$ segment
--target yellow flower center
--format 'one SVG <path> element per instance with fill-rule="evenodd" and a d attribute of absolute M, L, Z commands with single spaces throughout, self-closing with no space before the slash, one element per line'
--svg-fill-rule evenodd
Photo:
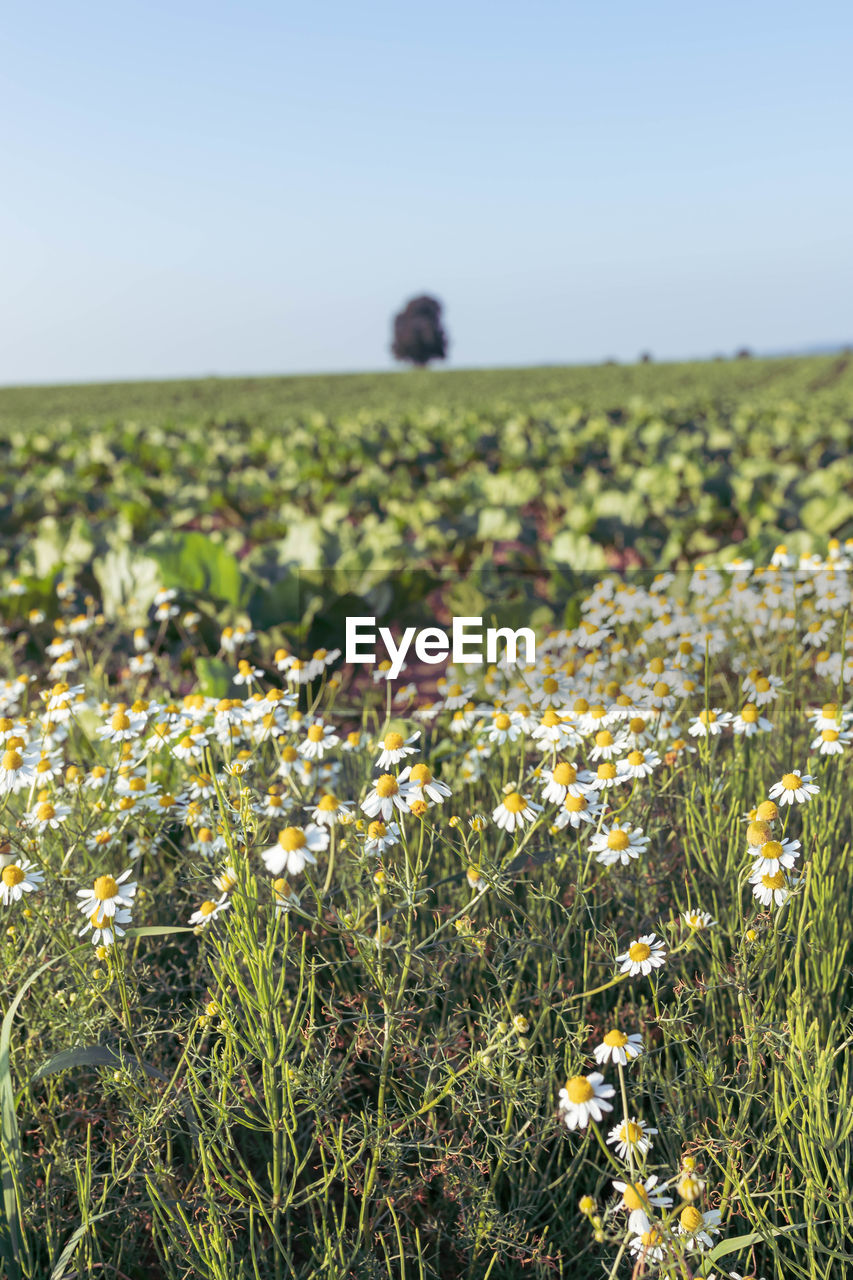
<path fill-rule="evenodd" d="M 663 673 L 665 666 L 663 659 L 660 657 L 654 657 L 649 664 L 649 669 L 650 673 L 658 675 Z"/>
<path fill-rule="evenodd" d="M 23 759 L 20 753 L 15 749 L 5 750 L 2 759 L 2 768 L 7 771 L 17 771 L 23 766 Z"/>
<path fill-rule="evenodd" d="M 626 1208 L 632 1211 L 639 1210 L 646 1210 L 649 1206 L 648 1197 L 644 1187 L 640 1184 L 628 1184 L 623 1193 L 623 1203 Z"/>
<path fill-rule="evenodd" d="M 384 745 L 385 749 L 394 751 L 400 749 L 404 744 L 403 736 L 399 733 L 395 732 L 389 732 L 384 739 Z"/>
<path fill-rule="evenodd" d="M 25 873 L 20 866 L 16 864 L 12 864 L 3 868 L 2 875 L 2 883 L 8 887 L 13 887 L 19 884 L 25 880 Z"/>
<path fill-rule="evenodd" d="M 648 944 L 638 941 L 630 945 L 628 953 L 631 960 L 637 962 L 641 962 L 647 960 L 651 954 L 651 949 Z"/>
<path fill-rule="evenodd" d="M 622 1125 L 619 1132 L 619 1139 L 630 1144 L 638 1144 L 642 1138 L 643 1133 L 641 1125 L 632 1122 L 627 1122 Z"/>
<path fill-rule="evenodd" d="M 783 851 L 783 847 L 781 843 L 775 840 L 767 840 L 761 848 L 761 856 L 769 860 L 775 860 L 782 856 Z"/>
<path fill-rule="evenodd" d="M 512 792 L 504 798 L 503 803 L 505 809 L 512 813 L 516 813 L 520 812 L 526 808 L 526 801 L 522 795 L 517 792 Z"/>
<path fill-rule="evenodd" d="M 638 750 L 633 750 L 628 755 L 627 760 L 629 765 L 635 767 L 643 764 L 644 758 L 643 752 Z"/>
<path fill-rule="evenodd" d="M 393 775 L 385 774 L 379 777 L 375 785 L 376 795 L 381 798 L 388 798 L 399 793 L 399 789 L 397 780 Z"/>
<path fill-rule="evenodd" d="M 368 827 L 368 838 L 372 840 L 384 838 L 387 833 L 386 823 L 379 821 L 372 821 Z"/>
<path fill-rule="evenodd" d="M 282 758 L 283 762 L 292 763 L 298 758 L 298 753 L 295 747 L 291 745 L 286 745 L 282 750 Z"/>
<path fill-rule="evenodd" d="M 661 698 L 667 697 L 670 693 L 670 686 L 665 682 L 656 682 L 653 688 L 654 697 Z"/>
<path fill-rule="evenodd" d="M 569 762 L 559 762 L 555 767 L 552 774 L 553 780 L 557 785 L 564 786 L 571 785 L 576 781 L 577 775 L 576 769 Z"/>
<path fill-rule="evenodd" d="M 755 687 L 758 692 L 767 692 L 770 688 L 770 682 L 768 678 L 764 677 L 761 677 L 755 681 Z"/>
<path fill-rule="evenodd" d="M 607 729 L 596 732 L 595 739 L 595 744 L 599 747 L 605 747 L 613 745 L 613 738 L 611 733 Z"/>
<path fill-rule="evenodd" d="M 575 1104 L 579 1104 L 587 1102 L 594 1097 L 594 1089 L 586 1077 L 580 1075 L 568 1079 L 565 1086 L 568 1097 L 571 1102 Z"/>
<path fill-rule="evenodd" d="M 761 878 L 761 882 L 764 888 L 775 891 L 783 888 L 785 884 L 785 877 L 783 871 L 780 870 L 772 874 L 764 873 Z"/>
<path fill-rule="evenodd" d="M 336 796 L 332 794 L 324 794 L 319 801 L 317 806 L 318 810 L 325 812 L 332 812 L 337 809 L 338 803 Z"/>
<path fill-rule="evenodd" d="M 458 684 L 454 684 L 447 690 L 447 696 L 456 698 L 462 695 L 462 687 Z"/>
<path fill-rule="evenodd" d="M 839 736 L 838 731 L 833 729 L 823 729 L 821 736 L 824 742 L 834 742 L 838 740 Z"/>
<path fill-rule="evenodd" d="M 99 877 L 94 881 L 93 892 L 94 897 L 100 901 L 111 899 L 118 894 L 119 888 L 116 879 L 110 875 L 104 875 Z"/>
<path fill-rule="evenodd" d="M 610 1047 L 623 1047 L 628 1041 L 628 1035 L 618 1029 L 613 1029 L 604 1036 L 604 1043 Z"/>
<path fill-rule="evenodd" d="M 410 779 L 413 784 L 421 786 L 429 784 L 432 780 L 432 774 L 430 769 L 424 763 L 418 763 L 411 769 Z"/>
<path fill-rule="evenodd" d="M 324 736 L 324 725 L 316 724 L 309 727 L 307 731 L 307 736 L 309 741 L 316 743 L 322 740 Z"/>
<path fill-rule="evenodd" d="M 687 1205 L 681 1212 L 679 1219 L 681 1225 L 684 1230 L 689 1233 L 694 1233 L 702 1228 L 704 1224 L 704 1218 L 701 1212 L 691 1205 Z"/>
<path fill-rule="evenodd" d="M 644 731 L 646 727 L 646 722 L 644 718 L 640 717 L 633 717 L 629 722 L 629 728 L 632 734 L 638 735 Z"/>
<path fill-rule="evenodd" d="M 202 916 L 206 917 L 212 914 L 216 908 L 216 904 L 210 900 L 206 900 L 199 908 L 199 912 Z"/>
<path fill-rule="evenodd" d="M 837 704 L 831 703 L 827 703 L 822 706 L 821 713 L 824 718 L 831 719 L 837 719 Z"/>
<path fill-rule="evenodd" d="M 769 822 L 775 821 L 778 816 L 778 807 L 775 802 L 770 799 L 759 804 L 754 815 L 758 821 Z"/>
<path fill-rule="evenodd" d="M 600 763 L 597 769 L 597 777 L 602 780 L 609 780 L 617 777 L 617 770 L 615 765 L 611 760 Z"/>
<path fill-rule="evenodd" d="M 573 708 L 574 712 L 579 715 L 585 715 L 589 710 L 589 704 L 587 700 L 583 698 L 580 698 L 575 701 Z"/>
<path fill-rule="evenodd" d="M 552 706 L 545 710 L 542 719 L 542 726 L 550 728 L 562 723 L 562 717 L 559 716 Z"/>
<path fill-rule="evenodd" d="M 750 822 L 747 828 L 747 841 L 750 846 L 755 847 L 760 846 L 767 842 L 770 838 L 771 830 L 769 822 L 765 821 L 754 820 Z"/>
<path fill-rule="evenodd" d="M 131 723 L 129 718 L 124 711 L 116 711 L 113 715 L 111 721 L 111 728 L 115 731 L 125 731 L 129 729 Z"/>
<path fill-rule="evenodd" d="M 304 831 L 301 827 L 288 827 L 281 831 L 278 837 L 278 842 L 281 848 L 287 852 L 294 851 L 305 846 L 306 842 L 306 837 Z"/>
<path fill-rule="evenodd" d="M 576 813 L 584 811 L 588 806 L 588 802 L 585 795 L 574 796 L 573 794 L 566 797 L 564 806 L 567 811 Z"/>
<path fill-rule="evenodd" d="M 630 843 L 630 839 L 624 830 L 620 829 L 614 829 L 608 834 L 607 841 L 608 848 L 615 851 L 621 851 L 628 847 Z"/>
<path fill-rule="evenodd" d="M 494 723 L 495 727 L 499 730 L 505 730 L 509 728 L 511 724 L 511 717 L 505 713 L 502 712 L 495 716 Z"/>
<path fill-rule="evenodd" d="M 800 788 L 802 780 L 800 775 L 795 773 L 788 773 L 782 777 L 782 784 L 784 789 L 790 791 L 795 791 Z"/>
<path fill-rule="evenodd" d="M 36 812 L 36 821 L 48 821 L 54 818 L 56 814 L 54 806 L 49 802 L 43 802 L 38 805 Z"/>
<path fill-rule="evenodd" d="M 741 718 L 745 723 L 752 724 L 757 723 L 759 716 L 758 708 L 753 703 L 746 703 L 741 711 Z"/>

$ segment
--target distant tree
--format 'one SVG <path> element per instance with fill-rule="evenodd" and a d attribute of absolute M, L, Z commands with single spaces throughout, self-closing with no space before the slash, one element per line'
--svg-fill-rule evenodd
<path fill-rule="evenodd" d="M 640 363 L 645 364 L 652 363 L 653 359 L 652 355 L 649 351 L 644 351 L 640 356 Z"/>
<path fill-rule="evenodd" d="M 741 347 L 736 353 L 736 359 L 748 359 L 752 358 L 752 351 L 747 347 Z"/>
<path fill-rule="evenodd" d="M 394 335 L 391 352 L 397 360 L 410 362 L 417 367 L 425 367 L 431 359 L 444 359 L 447 353 L 448 339 L 441 321 L 442 306 L 438 300 L 427 295 L 423 295 L 410 300 L 403 309 L 394 319 L 393 325 Z"/>

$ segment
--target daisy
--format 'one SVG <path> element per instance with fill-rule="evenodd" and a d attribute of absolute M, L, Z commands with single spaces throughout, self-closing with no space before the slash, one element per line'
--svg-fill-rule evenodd
<path fill-rule="evenodd" d="M 333 726 L 319 722 L 308 727 L 305 740 L 298 748 L 300 754 L 307 759 L 314 760 L 323 760 L 324 753 L 338 744 L 341 740 L 336 734 Z"/>
<path fill-rule="evenodd" d="M 560 761 L 551 769 L 544 769 L 542 775 L 545 785 L 542 795 L 544 802 L 562 805 L 567 795 L 582 796 L 592 775 L 585 771 L 579 772 L 577 765 L 573 762 Z"/>
<path fill-rule="evenodd" d="M 655 769 L 661 762 L 659 755 L 650 749 L 637 748 L 629 752 L 628 756 L 618 762 L 619 771 L 626 777 L 642 779 L 651 775 Z"/>
<path fill-rule="evenodd" d="M 564 1088 L 559 1091 L 559 1105 L 563 1120 L 570 1130 L 587 1128 L 590 1118 L 599 1123 L 603 1118 L 603 1113 L 613 1109 L 612 1104 L 607 1100 L 615 1094 L 614 1085 L 604 1082 L 603 1076 L 597 1072 L 593 1072 L 586 1076 L 578 1075 L 568 1079 Z"/>
<path fill-rule="evenodd" d="M 823 755 L 842 754 L 845 747 L 849 745 L 851 740 L 849 732 L 842 732 L 836 727 L 822 729 L 816 738 L 811 741 L 810 748 L 817 751 Z"/>
<path fill-rule="evenodd" d="M 506 830 L 511 833 L 518 829 L 522 829 L 525 823 L 534 821 L 536 817 L 542 810 L 542 806 L 531 802 L 529 798 L 516 791 L 510 791 L 493 811 L 492 818 L 499 829 Z"/>
<path fill-rule="evenodd" d="M 442 804 L 444 799 L 452 794 L 450 787 L 445 783 L 434 778 L 428 766 L 422 763 L 418 763 L 413 766 L 405 768 L 399 776 L 399 784 L 406 784 L 407 798 L 410 804 L 414 801 L 432 802 L 436 804 Z"/>
<path fill-rule="evenodd" d="M 24 859 L 5 865 L 0 873 L 0 901 L 5 907 L 20 900 L 24 893 L 36 891 L 42 883 L 44 878 L 43 873 L 34 866 L 29 860 Z"/>
<path fill-rule="evenodd" d="M 655 1262 L 661 1262 L 666 1256 L 666 1249 L 663 1235 L 658 1229 L 651 1225 L 648 1229 L 633 1237 L 629 1243 L 630 1252 L 644 1263 L 648 1261 Z"/>
<path fill-rule="evenodd" d="M 641 828 L 614 825 L 610 828 L 604 827 L 592 837 L 589 849 L 597 855 L 597 861 L 604 865 L 612 865 L 617 862 L 627 866 L 632 859 L 636 859 L 644 852 L 650 838 L 643 835 Z"/>
<path fill-rule="evenodd" d="M 78 909 L 89 918 L 96 912 L 108 917 L 113 916 L 120 907 L 130 908 L 137 889 L 137 882 L 125 883 L 133 870 L 129 868 L 116 878 L 108 874 L 97 877 L 91 889 L 82 889 L 77 891 Z"/>
<path fill-rule="evenodd" d="M 646 1125 L 644 1121 L 632 1116 L 631 1118 L 614 1127 L 607 1136 L 607 1143 L 614 1146 L 618 1154 L 623 1161 L 628 1161 L 630 1150 L 645 1156 L 652 1147 L 651 1136 L 658 1133 L 657 1129 Z"/>
<path fill-rule="evenodd" d="M 615 756 L 620 755 L 627 745 L 627 738 L 621 735 L 613 736 L 609 729 L 602 729 L 595 733 L 594 744 L 589 754 L 592 761 L 605 760 L 610 760 Z"/>
<path fill-rule="evenodd" d="M 383 740 L 383 749 L 376 763 L 376 768 L 385 769 L 397 764 L 410 754 L 416 753 L 416 748 L 411 745 L 421 737 L 420 729 L 405 740 L 399 732 L 389 732 Z"/>
<path fill-rule="evenodd" d="M 559 751 L 580 741 L 578 733 L 573 726 L 565 717 L 561 717 L 553 708 L 547 708 L 541 720 L 532 730 L 530 736 L 545 751 L 555 750 Z"/>
<path fill-rule="evenodd" d="M 721 1218 L 721 1210 L 711 1210 L 703 1212 L 692 1205 L 687 1205 L 680 1211 L 677 1229 L 680 1235 L 686 1237 L 685 1246 L 688 1250 L 710 1248 L 713 1243 L 712 1236 L 720 1234 L 719 1229 Z"/>
<path fill-rule="evenodd" d="M 48 799 L 44 798 L 31 810 L 26 813 L 25 818 L 28 825 L 36 828 L 40 833 L 50 829 L 58 829 L 71 812 L 70 807 L 66 805 L 55 805 Z M 42 797 L 47 793 L 41 792 Z"/>
<path fill-rule="evenodd" d="M 733 731 L 737 734 L 749 737 L 753 736 L 760 732 L 768 732 L 772 730 L 772 723 L 760 714 L 756 704 L 748 702 L 742 708 L 732 721 Z"/>
<path fill-rule="evenodd" d="M 116 938 L 125 936 L 125 931 L 121 926 L 129 923 L 131 919 L 131 913 L 129 909 L 119 907 L 111 916 L 96 909 L 78 932 L 78 936 L 83 937 L 92 929 L 92 942 L 95 947 L 102 945 L 106 947 L 114 945 Z"/>
<path fill-rule="evenodd" d="M 39 759 L 39 752 L 27 750 L 20 738 L 7 740 L 7 746 L 0 760 L 0 794 L 15 794 L 31 787 L 36 777 L 36 769 Z M 11 741 L 21 745 L 10 745 Z"/>
<path fill-rule="evenodd" d="M 638 1033 L 627 1034 L 615 1028 L 605 1034 L 602 1041 L 594 1050 L 594 1056 L 598 1065 L 603 1065 L 611 1061 L 623 1066 L 643 1053 L 643 1045 L 642 1036 Z"/>
<path fill-rule="evenodd" d="M 261 852 L 266 869 L 276 876 L 280 875 L 286 866 L 289 875 L 299 874 L 308 863 L 316 864 L 315 852 L 323 851 L 328 848 L 330 838 L 327 830 L 313 824 L 308 824 L 306 828 L 293 826 L 284 828 L 279 834 L 276 843 Z"/>
<path fill-rule="evenodd" d="M 362 811 L 371 818 L 380 816 L 386 822 L 391 822 L 395 808 L 402 812 L 406 812 L 408 804 L 405 788 L 401 788 L 399 780 L 391 774 L 382 774 L 376 781 L 361 805 Z"/>
<path fill-rule="evenodd" d="M 717 923 L 708 912 L 699 910 L 689 910 L 681 914 L 682 918 L 687 926 L 692 930 L 698 932 L 713 927 Z"/>
<path fill-rule="evenodd" d="M 352 802 L 339 800 L 332 792 L 322 795 L 316 806 L 309 805 L 304 807 L 309 811 L 314 822 L 321 826 L 332 827 L 336 822 L 340 821 L 349 814 L 352 808 Z"/>
<path fill-rule="evenodd" d="M 629 1211 L 628 1228 L 630 1232 L 640 1235 L 651 1230 L 650 1210 L 671 1207 L 673 1198 L 656 1189 L 659 1181 L 658 1175 L 651 1174 L 643 1182 L 631 1183 L 620 1180 L 613 1180 L 612 1187 L 622 1195 L 622 1206 Z"/>
<path fill-rule="evenodd" d="M 515 741 L 523 731 L 520 722 L 520 717 L 515 713 L 511 715 L 500 710 L 494 717 L 486 735 L 490 742 L 500 744 L 509 741 Z"/>
<path fill-rule="evenodd" d="M 277 917 L 288 911 L 291 907 L 299 905 L 299 896 L 292 889 L 286 880 L 278 877 L 273 883 L 273 892 Z"/>
<path fill-rule="evenodd" d="M 620 965 L 620 972 L 632 976 L 642 975 L 647 976 L 654 969 L 662 966 L 666 958 L 665 943 L 653 934 L 645 935 L 632 942 L 626 952 L 616 956 L 616 960 Z"/>
<path fill-rule="evenodd" d="M 215 902 L 208 900 L 204 901 L 195 912 L 190 915 L 188 923 L 194 926 L 199 932 L 210 926 L 217 917 L 226 910 L 232 904 L 225 893 Z"/>
<path fill-rule="evenodd" d="M 582 822 L 591 823 L 597 820 L 603 809 L 603 805 L 595 800 L 594 795 L 567 795 L 560 812 L 554 820 L 554 827 L 562 829 L 570 825 L 578 831 Z"/>
<path fill-rule="evenodd" d="M 364 847 L 366 853 L 380 855 L 390 848 L 399 843 L 400 829 L 397 823 L 393 822 L 386 823 L 381 820 L 375 820 L 369 824 Z"/>
<path fill-rule="evenodd" d="M 774 904 L 778 906 L 783 905 L 789 896 L 789 892 L 784 871 L 780 869 L 774 873 L 760 872 L 756 871 L 750 876 L 749 881 L 753 886 L 753 894 L 763 906 L 768 907 Z"/>
<path fill-rule="evenodd" d="M 754 857 L 753 872 L 762 874 L 767 873 L 773 875 L 781 869 L 791 869 L 800 855 L 801 845 L 799 841 L 784 838 L 780 841 L 771 839 L 764 842 L 758 847 Z"/>
<path fill-rule="evenodd" d="M 234 866 L 226 866 L 221 872 L 213 877 L 213 883 L 219 889 L 221 894 L 226 894 L 231 892 L 237 885 L 237 875 Z"/>
<path fill-rule="evenodd" d="M 732 719 L 731 713 L 722 711 L 719 707 L 707 710 L 703 710 L 688 727 L 688 733 L 692 736 L 716 736 L 720 734 L 725 726 L 731 723 Z"/>
<path fill-rule="evenodd" d="M 781 780 L 773 785 L 768 792 L 771 799 L 778 800 L 780 805 L 809 802 L 812 796 L 818 794 L 820 789 L 817 785 L 813 783 L 811 775 L 793 772 L 783 775 Z"/>

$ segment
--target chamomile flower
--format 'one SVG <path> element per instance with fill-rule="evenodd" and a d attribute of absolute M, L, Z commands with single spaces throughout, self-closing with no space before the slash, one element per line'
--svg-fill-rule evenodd
<path fill-rule="evenodd" d="M 137 882 L 127 882 L 133 868 L 129 868 L 117 877 L 107 874 L 98 876 L 94 881 L 92 889 L 79 889 L 76 895 L 79 900 L 77 905 L 79 910 L 90 919 L 95 912 L 108 917 L 112 916 L 120 908 L 130 908 L 137 889 Z"/>
<path fill-rule="evenodd" d="M 801 846 L 800 841 L 784 838 L 780 840 L 770 839 L 755 848 L 753 871 L 759 874 L 774 874 L 781 869 L 787 870 L 793 867 L 800 854 Z"/>
<path fill-rule="evenodd" d="M 560 829 L 570 826 L 576 830 L 580 829 L 582 823 L 591 824 L 597 820 L 603 809 L 603 805 L 596 801 L 594 792 L 593 794 L 567 795 L 560 811 L 555 818 L 553 824 L 555 828 Z"/>
<path fill-rule="evenodd" d="M 296 875 L 303 871 L 306 865 L 316 863 L 315 853 L 328 849 L 330 839 L 329 832 L 324 828 L 310 823 L 305 827 L 291 826 L 283 829 L 279 834 L 275 843 L 262 851 L 262 858 L 268 871 L 275 876 L 279 876 L 286 867 L 288 875 Z"/>
<path fill-rule="evenodd" d="M 813 796 L 818 794 L 820 789 L 813 781 L 811 775 L 791 772 L 784 775 L 780 781 L 771 786 L 768 793 L 771 799 L 778 800 L 780 805 L 809 802 Z"/>
<path fill-rule="evenodd" d="M 450 787 L 442 781 L 434 778 L 430 769 L 426 764 L 420 762 L 412 766 L 406 768 L 399 774 L 399 783 L 406 786 L 407 799 L 410 804 L 417 801 L 438 804 L 442 804 L 444 800 L 452 794 Z"/>
<path fill-rule="evenodd" d="M 526 823 L 533 822 L 542 810 L 542 806 L 531 802 L 528 796 L 524 796 L 519 791 L 511 790 L 493 810 L 492 818 L 498 828 L 513 833 L 516 829 L 521 830 Z"/>
<path fill-rule="evenodd" d="M 364 844 L 365 853 L 379 855 L 398 844 L 400 839 L 400 828 L 396 822 L 384 822 L 379 818 L 371 822 L 367 829 L 367 837 Z"/>
<path fill-rule="evenodd" d="M 522 734 L 521 717 L 515 713 L 511 714 L 504 711 L 499 711 L 494 716 L 486 732 L 488 741 L 499 744 L 515 741 Z"/>
<path fill-rule="evenodd" d="M 320 826 L 332 827 L 335 823 L 348 820 L 353 806 L 353 802 L 340 800 L 330 791 L 321 796 L 316 805 L 309 805 L 304 807 L 310 812 L 313 821 Z"/>
<path fill-rule="evenodd" d="M 5 750 L 0 758 L 0 795 L 13 794 L 30 789 L 36 778 L 36 770 L 39 759 L 39 753 L 25 748 L 21 739 L 8 739 Z M 16 745 L 9 745 L 11 740 Z"/>
<path fill-rule="evenodd" d="M 607 1144 L 615 1147 L 617 1153 L 623 1161 L 628 1161 L 630 1152 L 643 1156 L 647 1155 L 652 1146 L 652 1136 L 658 1133 L 657 1129 L 649 1126 L 642 1120 L 636 1117 L 631 1117 L 617 1125 L 608 1133 Z"/>
<path fill-rule="evenodd" d="M 661 967 L 664 963 L 667 955 L 665 943 L 653 933 L 642 936 L 631 943 L 626 952 L 615 957 L 620 966 L 620 972 L 632 976 L 642 975 L 647 976 L 653 969 Z"/>
<path fill-rule="evenodd" d="M 706 736 L 716 736 L 722 733 L 723 729 L 733 721 L 731 713 L 723 711 L 719 708 L 712 708 L 701 712 L 688 726 L 688 733 L 693 737 Z"/>
<path fill-rule="evenodd" d="M 618 862 L 625 866 L 645 852 L 650 837 L 644 836 L 640 827 L 614 825 L 610 827 L 603 827 L 590 840 L 590 850 L 596 854 L 596 860 L 603 865 L 612 865 Z"/>
<path fill-rule="evenodd" d="M 122 926 L 128 924 L 131 919 L 131 910 L 120 906 L 110 916 L 99 907 L 92 913 L 78 932 L 78 936 L 83 937 L 92 929 L 92 936 L 91 940 L 94 946 L 113 946 L 117 938 L 125 935 L 125 930 Z"/>
<path fill-rule="evenodd" d="M 318 722 L 309 726 L 306 731 L 306 739 L 300 744 L 298 751 L 305 758 L 311 760 L 319 760 L 323 759 L 325 752 L 338 745 L 340 740 L 333 726 Z"/>
<path fill-rule="evenodd" d="M 647 1229 L 636 1235 L 629 1242 L 629 1249 L 632 1255 L 638 1259 L 637 1266 L 648 1262 L 659 1262 L 665 1259 L 667 1252 L 664 1236 L 657 1227 L 650 1225 Z"/>
<path fill-rule="evenodd" d="M 599 1072 L 592 1072 L 587 1076 L 579 1075 L 569 1078 L 564 1086 L 559 1092 L 559 1106 L 565 1125 L 571 1130 L 586 1128 L 590 1119 L 600 1123 L 605 1112 L 612 1111 L 613 1105 L 607 1100 L 615 1094 L 614 1085 L 604 1082 L 604 1077 Z"/>
<path fill-rule="evenodd" d="M 618 769 L 625 777 L 641 779 L 650 776 L 661 763 L 660 755 L 648 748 L 633 748 L 626 757 L 618 761 Z"/>
<path fill-rule="evenodd" d="M 628 1230 L 639 1235 L 651 1229 L 651 1210 L 671 1207 L 674 1199 L 665 1193 L 662 1188 L 658 1189 L 659 1175 L 651 1174 L 642 1182 L 626 1182 L 622 1180 L 613 1180 L 612 1187 L 622 1196 L 622 1206 L 629 1211 Z"/>
<path fill-rule="evenodd" d="M 401 812 L 408 811 L 408 802 L 405 786 L 401 784 L 398 778 L 390 774 L 381 774 L 361 805 L 362 811 L 370 818 L 381 817 L 386 823 L 391 821 L 395 808 Z"/>
<path fill-rule="evenodd" d="M 217 901 L 207 900 L 201 903 L 198 909 L 190 915 L 188 923 L 193 926 L 199 932 L 208 928 L 231 904 L 226 894 L 222 894 Z"/>
<path fill-rule="evenodd" d="M 845 748 L 850 744 L 851 738 L 849 732 L 842 732 L 836 727 L 822 729 L 818 735 L 812 741 L 810 745 L 811 750 L 817 751 L 822 755 L 830 755 L 843 754 Z"/>
<path fill-rule="evenodd" d="M 689 929 L 695 932 L 699 932 L 711 928 L 717 923 L 707 911 L 695 910 L 688 910 L 682 913 L 682 919 Z"/>
<path fill-rule="evenodd" d="M 421 734 L 419 730 L 404 740 L 402 734 L 395 732 L 389 732 L 383 740 L 383 748 L 376 762 L 376 767 L 385 770 L 392 766 L 397 764 L 408 756 L 416 753 L 417 748 L 412 745 L 420 738 Z"/>
<path fill-rule="evenodd" d="M 685 1247 L 689 1250 L 700 1250 L 711 1247 L 713 1243 L 712 1236 L 720 1234 L 721 1210 L 710 1210 L 703 1212 L 692 1205 L 686 1205 L 679 1214 L 677 1230 L 680 1236 L 685 1237 Z"/>
<path fill-rule="evenodd" d="M 567 795 L 580 796 L 584 794 L 591 776 L 586 770 L 579 770 L 575 762 L 558 761 L 552 769 L 543 769 L 542 778 L 545 784 L 541 797 L 545 802 L 560 805 L 565 801 Z"/>
<path fill-rule="evenodd" d="M 773 873 L 755 871 L 749 878 L 749 883 L 753 885 L 753 894 L 763 906 L 768 907 L 772 905 L 782 906 L 790 895 L 789 889 L 784 871 L 780 869 Z"/>
<path fill-rule="evenodd" d="M 623 1066 L 641 1055 L 643 1051 L 643 1043 L 642 1036 L 638 1033 L 625 1033 L 617 1028 L 613 1028 L 605 1034 L 601 1042 L 594 1050 L 595 1061 L 600 1065 L 612 1062 Z"/>
<path fill-rule="evenodd" d="M 8 906 L 15 902 L 20 901 L 24 894 L 34 892 L 42 885 L 44 877 L 42 872 L 31 862 L 25 859 L 21 859 L 6 864 L 0 873 L 0 904 Z"/>

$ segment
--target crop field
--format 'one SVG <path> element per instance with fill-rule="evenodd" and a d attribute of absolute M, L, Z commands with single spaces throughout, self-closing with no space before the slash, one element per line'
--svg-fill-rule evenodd
<path fill-rule="evenodd" d="M 637 1280 L 646 1276 L 832 1280 L 853 1273 L 853 834 L 850 755 L 853 730 L 853 359 L 823 358 L 0 389 L 0 1173 L 0 1280 L 551 1280 Z M 535 653 L 463 655 L 439 665 L 413 640 L 395 680 L 385 659 L 405 630 L 451 629 L 459 617 L 535 636 Z M 372 661 L 346 661 L 347 618 L 386 628 Z"/>

